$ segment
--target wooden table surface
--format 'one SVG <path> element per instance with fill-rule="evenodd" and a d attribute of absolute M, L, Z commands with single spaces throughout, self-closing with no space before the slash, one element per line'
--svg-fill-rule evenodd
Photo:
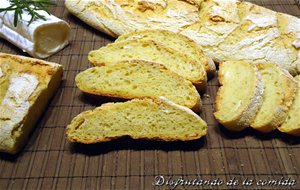
<path fill-rule="evenodd" d="M 13 156 L 0 153 L 0 189 L 156 189 L 171 189 L 173 186 L 153 186 L 153 181 L 163 178 L 171 183 L 176 179 L 193 180 L 211 180 L 210 182 L 219 182 L 219 185 L 178 186 L 177 189 L 292 189 L 300 189 L 300 140 L 277 132 L 265 135 L 249 129 L 239 134 L 233 134 L 220 127 L 213 116 L 215 95 L 218 88 L 217 77 L 209 81 L 209 85 L 206 93 L 210 96 L 202 98 L 204 104 L 201 116 L 209 124 L 208 135 L 200 140 L 182 143 L 166 143 L 160 142 L 138 141 L 127 139 L 123 139 L 101 144 L 87 146 L 70 143 L 66 141 L 65 134 L 66 125 L 70 123 L 71 119 L 82 111 L 91 109 L 109 100 L 94 101 L 84 96 L 74 84 L 74 79 L 76 74 L 90 67 L 87 57 L 88 52 L 112 42 L 114 39 L 90 27 L 72 15 L 65 9 L 63 1 L 58 0 L 57 6 L 50 8 L 53 14 L 69 22 L 72 28 L 72 40 L 70 45 L 60 52 L 46 60 L 61 63 L 65 67 L 64 79 L 60 88 L 39 121 L 26 146 L 20 154 Z M 252 0 L 252 2 L 271 9 L 300 17 L 300 11 L 295 0 Z M 262 181 L 279 180 L 296 180 L 296 184 L 288 186 L 259 186 Z M 4 40 L 0 39 L 0 52 L 27 55 Z M 238 181 L 236 187 L 226 182 Z M 247 181 L 248 185 L 243 185 L 243 181 Z"/>

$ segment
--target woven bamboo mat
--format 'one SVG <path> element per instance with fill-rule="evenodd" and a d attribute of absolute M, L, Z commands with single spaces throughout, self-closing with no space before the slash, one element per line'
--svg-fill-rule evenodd
<path fill-rule="evenodd" d="M 72 118 L 81 112 L 96 107 L 109 100 L 94 101 L 86 97 L 75 87 L 74 78 L 77 73 L 90 67 L 87 57 L 88 52 L 112 42 L 112 38 L 95 30 L 68 13 L 64 6 L 62 1 L 58 1 L 58 5 L 50 10 L 53 14 L 68 21 L 72 28 L 72 42 L 68 47 L 48 60 L 62 64 L 65 69 L 63 82 L 59 90 L 51 102 L 48 108 L 39 121 L 24 150 L 19 154 L 15 156 L 0 154 L 0 189 L 156 189 L 169 189 L 173 186 L 153 186 L 154 179 L 162 179 L 162 177 L 172 185 L 176 179 L 193 180 L 209 180 L 213 183 L 217 181 L 219 185 L 202 185 L 195 186 L 189 185 L 176 187 L 179 189 L 300 189 L 300 140 L 276 132 L 265 135 L 248 130 L 237 135 L 229 132 L 220 127 L 213 117 L 215 95 L 218 88 L 217 77 L 210 81 L 207 91 L 208 97 L 203 98 L 204 105 L 201 117 L 205 119 L 209 125 L 208 135 L 200 140 L 186 143 L 170 143 L 139 141 L 123 139 L 101 144 L 88 146 L 69 144 L 65 138 L 65 128 Z M 300 17 L 300 10 L 296 4 L 296 0 L 252 0 L 251 2 L 279 11 Z M 259 186 L 261 181 L 280 180 L 296 180 L 296 184 L 292 186 Z M 23 54 L 21 51 L 6 41 L 0 39 L 0 52 Z M 237 187 L 226 183 L 233 178 L 238 182 Z M 243 183 L 246 179 L 248 186 Z M 252 179 L 253 185 L 249 184 Z"/>

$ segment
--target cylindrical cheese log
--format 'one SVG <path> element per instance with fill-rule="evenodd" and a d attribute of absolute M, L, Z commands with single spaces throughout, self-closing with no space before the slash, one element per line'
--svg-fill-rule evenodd
<path fill-rule="evenodd" d="M 18 21 L 17 27 L 14 26 L 14 11 L 2 12 L 0 14 L 0 37 L 1 37 L 12 43 L 34 57 L 41 58 L 45 58 L 51 55 L 56 53 L 65 47 L 69 43 L 70 33 L 70 27 L 68 23 L 52 15 L 50 15 L 45 11 L 40 11 L 39 9 L 38 14 L 45 16 L 45 20 L 37 19 L 28 26 L 31 16 L 27 12 L 23 11 L 22 19 Z M 6 0 L 0 4 L 0 8 L 7 8 L 11 4 Z"/>

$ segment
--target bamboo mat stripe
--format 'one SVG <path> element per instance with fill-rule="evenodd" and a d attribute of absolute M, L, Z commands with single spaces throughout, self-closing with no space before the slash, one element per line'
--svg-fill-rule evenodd
<path fill-rule="evenodd" d="M 216 77 L 209 81 L 207 93 L 210 97 L 203 97 L 203 109 L 201 116 L 208 124 L 209 129 L 207 137 L 191 142 L 180 142 L 169 143 L 132 140 L 125 138 L 110 142 L 88 146 L 84 145 L 72 144 L 66 141 L 65 134 L 65 128 L 75 116 L 83 111 L 91 109 L 108 101 L 103 99 L 98 101 L 91 100 L 82 94 L 75 84 L 74 79 L 77 73 L 91 67 L 87 59 L 88 51 L 104 46 L 114 40 L 114 39 L 92 28 L 67 12 L 64 6 L 64 1 L 58 0 L 57 5 L 51 8 L 51 13 L 67 21 L 72 27 L 72 40 L 70 45 L 56 55 L 52 56 L 48 60 L 62 64 L 65 70 L 62 84 L 49 106 L 39 121 L 26 146 L 20 154 L 13 156 L 0 153 L 0 189 L 14 190 L 23 189 L 114 189 L 172 189 L 172 186 L 154 186 L 153 183 L 156 177 L 163 176 L 165 180 L 172 179 L 223 181 L 222 185 L 177 186 L 177 189 L 300 189 L 300 140 L 277 132 L 264 135 L 252 130 L 247 130 L 238 134 L 233 134 L 220 127 L 213 116 L 214 102 L 218 86 L 218 81 Z M 253 3 L 278 11 L 300 17 L 300 10 L 297 5 L 297 0 L 252 0 Z M 0 51 L 2 52 L 25 55 L 22 51 L 0 38 Z M 257 183 L 272 180 L 296 180 L 296 185 L 283 186 L 269 185 L 261 186 Z M 235 186 L 226 183 L 231 180 L 240 182 Z M 243 180 L 249 184 L 243 185 Z"/>

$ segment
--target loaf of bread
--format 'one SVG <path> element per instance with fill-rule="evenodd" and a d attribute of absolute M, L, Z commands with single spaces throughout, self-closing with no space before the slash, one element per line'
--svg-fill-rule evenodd
<path fill-rule="evenodd" d="M 87 0 L 83 1 L 75 0 L 66 0 L 65 5 L 70 12 L 75 15 L 88 24 L 97 29 L 114 37 L 118 37 L 119 35 L 124 34 L 137 29 L 164 29 L 176 32 L 189 26 L 199 21 L 199 17 L 198 15 L 200 2 L 196 5 L 189 0 L 179 1 L 181 0 L 138 0 L 132 1 L 126 0 L 122 1 L 110 0 Z"/>
<path fill-rule="evenodd" d="M 190 81 L 199 89 L 205 89 L 207 84 L 207 77 L 206 72 L 202 64 L 190 58 L 185 54 L 174 50 L 165 46 L 158 42 L 150 40 L 135 39 L 133 40 L 127 40 L 119 42 L 109 44 L 106 46 L 96 50 L 90 52 L 88 58 L 91 63 L 96 66 L 107 65 L 113 65 L 118 64 L 123 61 L 132 60 L 143 60 L 152 62 L 156 62 L 164 66 L 171 71 L 177 74 Z"/>
<path fill-rule="evenodd" d="M 278 129 L 282 132 L 287 133 L 291 135 L 298 136 L 300 136 L 300 75 L 299 75 L 294 78 L 297 80 L 298 85 L 296 95 L 294 99 L 293 103 L 289 110 L 287 119 L 285 121 Z"/>
<path fill-rule="evenodd" d="M 223 85 L 219 89 L 217 93 L 216 102 L 216 111 L 214 114 L 216 118 L 222 125 L 230 130 L 235 131 L 240 131 L 249 126 L 253 120 L 262 102 L 263 89 L 263 85 L 260 74 L 256 66 L 247 62 L 241 61 L 229 61 L 220 63 L 218 75 L 220 84 Z"/>
<path fill-rule="evenodd" d="M 80 114 L 73 119 L 70 125 L 67 126 L 67 131 L 66 131 L 68 140 L 72 142 L 78 142 L 87 144 L 104 142 L 119 138 L 124 136 L 128 136 L 134 139 L 143 139 L 169 141 L 185 141 L 198 139 L 205 135 L 207 131 L 207 124 L 197 115 L 186 107 L 180 106 L 164 98 L 154 100 L 150 99 L 136 99 L 123 103 L 109 103 L 90 111 L 86 111 Z"/>
<path fill-rule="evenodd" d="M 191 58 L 203 65 L 206 71 L 208 76 L 213 77 L 216 71 L 216 68 L 214 63 L 210 58 L 206 57 L 198 44 L 192 40 L 185 36 L 180 34 L 165 30 L 138 30 L 119 36 L 116 40 L 116 42 L 125 41 L 123 40 L 144 39 L 156 41 L 157 41 L 170 48 L 172 48 L 178 52 L 185 53 Z"/>
<path fill-rule="evenodd" d="M 273 63 L 287 70 L 293 75 L 300 73 L 300 19 L 286 14 L 278 13 L 254 4 L 247 2 L 241 2 L 237 0 L 159 0 L 155 1 L 151 0 L 122 1 L 110 0 L 88 0 L 82 1 L 66 0 L 65 4 L 69 11 L 88 24 L 103 32 L 115 37 L 136 30 L 159 29 L 168 30 L 185 35 L 197 42 L 202 48 L 205 54 L 217 62 L 236 60 L 244 60 L 253 63 Z"/>
<path fill-rule="evenodd" d="M 264 132 L 269 132 L 273 130 L 278 128 L 285 120 L 287 116 L 287 113 L 293 101 L 296 91 L 297 87 L 297 83 L 289 73 L 272 64 L 258 64 L 257 66 L 261 74 L 264 85 L 263 101 L 261 106 L 258 111 L 253 122 L 251 123 L 251 127 L 259 131 Z"/>
<path fill-rule="evenodd" d="M 196 111 L 200 111 L 200 97 L 196 89 L 191 82 L 169 71 L 159 64 L 143 61 L 127 61 L 114 65 L 110 65 L 90 68 L 80 73 L 76 76 L 76 83 L 79 89 L 86 93 L 90 94 L 113 97 L 128 99 L 139 98 L 158 98 L 162 96 L 180 105 L 183 105 Z"/>
<path fill-rule="evenodd" d="M 43 112 L 49 100 L 58 88 L 62 77 L 63 69 L 61 65 L 36 59 L 13 55 L 0 53 L 0 151 L 12 154 L 17 153 L 24 145 L 28 138 L 28 137 L 39 117 Z"/>

